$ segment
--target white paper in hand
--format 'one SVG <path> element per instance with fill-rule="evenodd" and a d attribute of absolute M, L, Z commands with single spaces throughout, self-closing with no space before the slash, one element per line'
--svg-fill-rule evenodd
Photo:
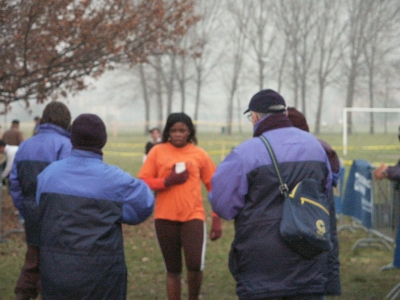
<path fill-rule="evenodd" d="M 186 167 L 185 162 L 179 162 L 175 164 L 175 173 L 179 174 L 180 173 L 184 172 L 186 169 Z"/>

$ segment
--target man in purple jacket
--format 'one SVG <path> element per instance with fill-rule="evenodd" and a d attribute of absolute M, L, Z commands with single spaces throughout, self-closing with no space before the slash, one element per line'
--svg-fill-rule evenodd
<path fill-rule="evenodd" d="M 294 127 L 286 115 L 286 104 L 282 96 L 273 90 L 267 89 L 259 92 L 253 96 L 245 113 L 248 113 L 254 126 L 253 138 L 247 140 L 235 148 L 218 167 L 212 181 L 212 190 L 208 196 L 213 209 L 218 215 L 228 220 L 235 219 L 235 234 L 229 257 L 229 268 L 236 281 L 236 292 L 240 300 L 271 299 L 296 299 L 323 300 L 328 293 L 327 282 L 333 277 L 338 278 L 339 267 L 328 270 L 329 253 L 323 253 L 311 260 L 302 257 L 288 247 L 280 235 L 279 229 L 283 208 L 283 196 L 279 190 L 280 183 L 273 163 L 263 142 L 259 137 L 263 135 L 269 142 L 275 154 L 283 180 L 291 191 L 300 180 L 313 177 L 320 185 L 320 189 L 327 195 L 331 192 L 332 175 L 328 159 L 322 145 L 312 134 Z M 329 209 L 330 214 L 335 216 L 335 207 L 332 199 Z M 331 225 L 331 238 L 336 239 L 335 226 Z M 335 294 L 340 294 L 340 281 L 337 281 Z M 334 216 L 330 222 L 336 222 Z"/>

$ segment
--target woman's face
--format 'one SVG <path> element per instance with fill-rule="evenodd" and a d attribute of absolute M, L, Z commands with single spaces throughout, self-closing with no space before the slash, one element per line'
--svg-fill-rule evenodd
<path fill-rule="evenodd" d="M 169 131 L 169 135 L 171 144 L 176 147 L 184 147 L 188 142 L 188 138 L 190 134 L 190 132 L 188 127 L 185 123 L 181 122 L 176 122 L 176 123 L 172 125 Z"/>

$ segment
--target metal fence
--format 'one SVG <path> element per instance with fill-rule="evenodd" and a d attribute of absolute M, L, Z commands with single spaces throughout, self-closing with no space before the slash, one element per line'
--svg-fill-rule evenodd
<path fill-rule="evenodd" d="M 395 240 L 399 219 L 400 210 L 397 183 L 387 180 L 374 180 L 372 174 L 374 168 L 371 163 L 361 160 L 355 160 L 352 165 L 347 180 L 345 190 L 342 201 L 342 214 L 351 217 L 352 221 L 351 224 L 339 224 L 338 231 L 347 230 L 353 231 L 356 230 L 363 230 L 367 233 L 367 237 L 357 240 L 351 249 L 353 251 L 359 247 L 370 247 L 379 248 L 384 247 L 391 251 L 395 246 Z"/>
<path fill-rule="evenodd" d="M 343 195 L 340 210 L 338 232 L 345 230 L 355 231 L 356 230 L 363 230 L 367 233 L 367 237 L 358 239 L 351 248 L 351 252 L 360 247 L 364 247 L 385 248 L 389 250 L 394 250 L 393 263 L 382 267 L 381 271 L 400 268 L 400 239 L 398 234 L 400 215 L 400 183 L 395 181 L 385 180 L 375 180 L 373 177 L 373 165 L 367 161 L 359 160 L 355 160 L 352 165 L 346 182 L 345 191 Z M 400 282 L 386 295 L 385 299 L 393 300 L 400 299 Z M 352 221 L 351 224 L 340 224 L 341 216 L 350 216 Z"/>

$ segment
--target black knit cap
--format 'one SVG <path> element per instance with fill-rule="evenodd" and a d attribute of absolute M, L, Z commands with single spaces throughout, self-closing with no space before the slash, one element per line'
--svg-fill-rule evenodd
<path fill-rule="evenodd" d="M 283 112 L 286 106 L 285 101 L 281 95 L 273 90 L 269 89 L 265 89 L 267 90 L 262 90 L 255 94 L 251 99 L 249 104 L 249 108 L 244 112 L 244 114 L 251 111 L 262 113 Z M 271 107 L 276 106 L 273 108 Z"/>
<path fill-rule="evenodd" d="M 97 115 L 93 114 L 81 114 L 76 118 L 72 124 L 71 131 L 71 141 L 73 148 L 82 150 L 91 151 L 102 155 L 102 149 L 106 143 L 107 139 L 107 134 L 105 125 L 101 119 Z"/>

